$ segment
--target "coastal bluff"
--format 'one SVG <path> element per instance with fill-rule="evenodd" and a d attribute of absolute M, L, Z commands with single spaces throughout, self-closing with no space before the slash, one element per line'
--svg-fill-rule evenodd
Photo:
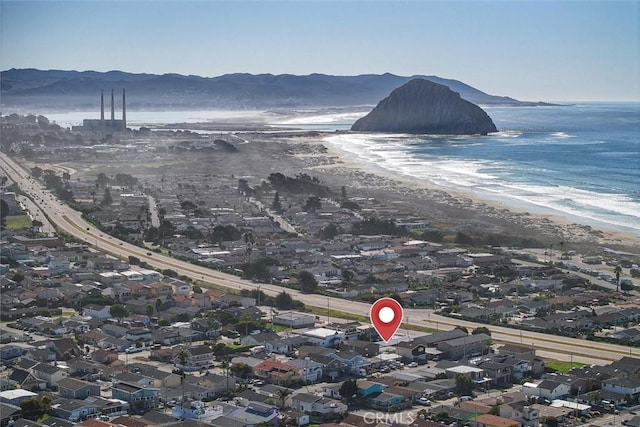
<path fill-rule="evenodd" d="M 389 132 L 396 133 L 427 134 L 460 135 L 486 134 L 499 131 L 487 113 L 478 106 L 461 98 L 459 94 L 445 86 L 424 79 L 416 78 L 393 90 L 389 96 L 381 101 L 370 113 L 356 121 L 350 129 L 353 131 Z"/>

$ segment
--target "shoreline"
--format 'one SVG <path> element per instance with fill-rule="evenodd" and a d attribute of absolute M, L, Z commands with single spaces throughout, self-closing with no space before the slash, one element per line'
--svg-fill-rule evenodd
<path fill-rule="evenodd" d="M 352 188 L 366 191 L 394 193 L 416 207 L 423 203 L 427 211 L 434 209 L 427 206 L 432 203 L 439 211 L 447 211 L 453 215 L 446 222 L 458 223 L 458 226 L 472 228 L 486 222 L 492 223 L 494 231 L 512 233 L 522 230 L 525 234 L 540 233 L 540 238 L 548 241 L 585 243 L 636 248 L 639 237 L 634 231 L 620 230 L 595 222 L 578 221 L 581 217 L 575 218 L 549 208 L 547 209 L 531 204 L 530 210 L 527 202 L 515 203 L 510 199 L 497 197 L 452 187 L 447 187 L 428 181 L 423 181 L 401 173 L 397 173 L 369 161 L 365 161 L 356 155 L 325 140 L 336 133 L 321 133 L 314 138 L 305 138 L 305 143 L 315 146 L 313 152 L 324 151 L 324 161 L 318 162 L 313 154 L 299 154 L 295 156 L 306 164 L 306 169 L 319 173 L 336 184 L 341 181 Z M 457 218 L 454 211 L 477 214 L 466 218 Z"/>

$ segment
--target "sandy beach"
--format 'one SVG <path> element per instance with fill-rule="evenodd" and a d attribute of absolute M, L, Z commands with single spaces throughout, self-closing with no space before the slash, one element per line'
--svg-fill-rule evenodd
<path fill-rule="evenodd" d="M 589 225 L 570 222 L 561 217 L 532 213 L 492 200 L 487 200 L 475 194 L 465 193 L 449 188 L 445 188 L 397 174 L 369 162 L 362 162 L 346 151 L 327 143 L 325 139 L 329 134 L 314 132 L 292 132 L 287 134 L 243 134 L 246 144 L 242 144 L 243 159 L 254 166 L 246 169 L 254 171 L 253 175 L 262 170 L 266 175 L 275 171 L 293 175 L 304 172 L 316 177 L 323 183 L 337 190 L 343 185 L 347 187 L 350 195 L 362 197 L 374 197 L 387 203 L 414 211 L 418 215 L 430 220 L 435 227 L 475 234 L 514 235 L 537 240 L 558 247 L 559 242 L 568 243 L 583 253 L 600 253 L 603 247 L 608 247 L 638 252 L 638 240 L 635 234 L 593 227 Z M 275 164 L 269 160 L 277 160 Z"/>

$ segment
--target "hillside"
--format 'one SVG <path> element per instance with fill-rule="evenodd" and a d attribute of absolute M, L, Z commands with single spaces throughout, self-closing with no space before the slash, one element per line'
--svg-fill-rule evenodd
<path fill-rule="evenodd" d="M 193 109 L 204 108 L 247 109 L 369 105 L 374 104 L 394 89 L 414 78 L 419 77 L 448 87 L 470 102 L 486 105 L 540 105 L 518 101 L 508 97 L 490 95 L 459 81 L 432 76 L 397 76 L 389 73 L 380 75 L 337 76 L 314 74 L 308 76 L 260 74 L 229 74 L 211 78 L 190 75 L 168 74 L 161 75 L 147 74 L 135 74 L 118 71 L 105 72 L 22 69 L 11 69 L 0 72 L 0 91 L 3 110 L 31 107 L 42 107 L 59 110 L 96 108 L 100 89 L 126 89 L 130 109 L 160 108 L 165 109 Z"/>

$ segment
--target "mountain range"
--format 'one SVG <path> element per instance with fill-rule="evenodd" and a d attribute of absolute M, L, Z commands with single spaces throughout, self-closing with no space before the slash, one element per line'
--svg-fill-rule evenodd
<path fill-rule="evenodd" d="M 122 88 L 127 90 L 127 108 L 137 110 L 152 109 L 256 109 L 370 105 L 375 104 L 396 88 L 417 77 L 447 86 L 465 99 L 476 104 L 522 106 L 549 105 L 544 103 L 519 101 L 509 97 L 490 95 L 460 81 L 433 76 L 399 76 L 388 73 L 351 76 L 337 76 L 321 74 L 312 74 L 303 76 L 284 74 L 280 75 L 264 74 L 229 74 L 210 78 L 192 75 L 168 74 L 137 74 L 118 71 L 103 72 L 25 69 L 11 69 L 0 72 L 0 93 L 3 112 L 14 109 L 41 108 L 52 110 L 91 110 L 99 108 L 100 90 L 105 90 L 105 105 L 109 105 L 110 89 L 115 90 L 117 98 L 116 105 L 119 109 L 119 98 Z"/>

